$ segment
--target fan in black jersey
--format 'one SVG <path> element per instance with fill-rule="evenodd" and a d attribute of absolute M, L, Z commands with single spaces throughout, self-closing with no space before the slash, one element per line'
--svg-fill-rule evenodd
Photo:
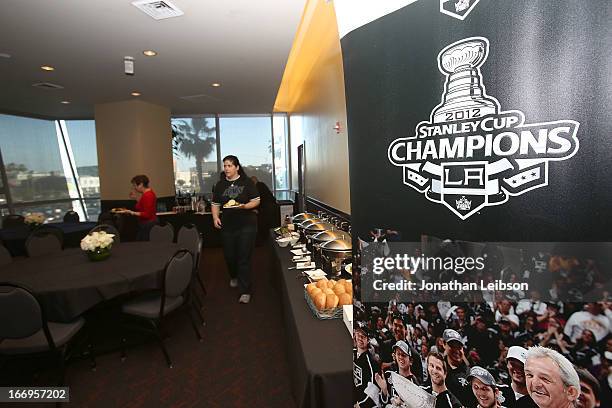
<path fill-rule="evenodd" d="M 354 327 L 354 342 L 356 347 L 353 351 L 353 372 L 354 378 L 353 401 L 355 407 L 364 408 L 370 408 L 378 405 L 378 390 L 374 382 L 374 375 L 379 369 L 378 365 L 372 356 L 369 351 L 369 339 L 370 335 L 366 322 L 355 322 Z"/>
<path fill-rule="evenodd" d="M 528 393 L 526 383 L 524 368 L 527 352 L 525 348 L 518 346 L 513 346 L 508 349 L 508 352 L 506 358 L 506 364 L 511 380 L 511 384 L 509 389 L 503 389 L 502 392 L 506 399 L 505 404 L 510 408 L 537 408 L 537 406 Z"/>
<path fill-rule="evenodd" d="M 427 369 L 430 385 L 422 386 L 422 388 L 436 397 L 435 408 L 458 408 L 462 406 L 458 399 L 447 389 L 446 385 L 447 369 L 443 355 L 437 352 L 430 352 L 427 356 Z"/>
<path fill-rule="evenodd" d="M 471 407 L 475 406 L 475 398 L 470 387 L 467 377 L 469 374 L 469 365 L 464 353 L 464 341 L 460 334 L 456 331 L 451 329 L 446 329 L 443 334 L 445 357 L 448 372 L 446 380 L 446 384 L 450 392 L 458 398 L 465 407 Z"/>
<path fill-rule="evenodd" d="M 380 389 L 380 402 L 384 406 L 390 403 L 397 405 L 399 397 L 393 386 L 391 377 L 391 373 L 394 372 L 411 381 L 415 384 L 419 385 L 418 379 L 411 371 L 411 365 L 412 353 L 410 348 L 406 342 L 400 339 L 393 347 L 393 355 L 394 363 L 388 370 L 384 371 L 384 377 L 377 373 L 375 375 L 375 379 L 377 384 Z"/>

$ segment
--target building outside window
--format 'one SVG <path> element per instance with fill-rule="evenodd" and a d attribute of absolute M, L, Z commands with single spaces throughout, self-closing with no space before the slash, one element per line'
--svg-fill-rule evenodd
<path fill-rule="evenodd" d="M 95 219 L 99 211 L 99 180 L 97 183 L 97 154 L 95 142 L 95 129 L 92 121 L 52 121 L 0 114 L 0 165 L 1 180 L 5 178 L 8 185 L 0 185 L 0 210 L 3 215 L 10 213 L 25 214 L 39 212 L 43 213 L 47 222 L 61 221 L 67 210 L 75 210 L 81 215 L 81 219 Z M 80 167 L 83 177 L 91 177 L 94 179 L 82 180 L 78 175 Z M 68 131 L 74 132 L 75 139 L 72 144 Z M 80 184 L 85 181 L 88 187 L 84 189 Z"/>

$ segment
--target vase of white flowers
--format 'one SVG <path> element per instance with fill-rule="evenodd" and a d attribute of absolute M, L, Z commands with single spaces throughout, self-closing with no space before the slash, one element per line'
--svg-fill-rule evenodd
<path fill-rule="evenodd" d="M 24 221 L 28 227 L 32 228 L 30 229 L 35 229 L 41 225 L 42 225 L 45 220 L 45 218 L 44 214 L 38 212 L 36 213 L 31 213 L 26 215 Z"/>
<path fill-rule="evenodd" d="M 97 231 L 89 234 L 82 239 L 80 245 L 81 249 L 86 252 L 88 258 L 92 261 L 101 261 L 107 259 L 111 254 L 111 249 L 112 247 L 114 234 L 110 234 L 103 231 Z"/>

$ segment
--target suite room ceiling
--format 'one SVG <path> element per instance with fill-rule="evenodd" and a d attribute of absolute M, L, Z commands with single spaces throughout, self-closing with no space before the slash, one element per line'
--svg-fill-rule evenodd
<path fill-rule="evenodd" d="M 156 21 L 132 5 L 130 0 L 3 0 L 0 16 L 0 53 L 10 54 L 11 58 L 0 58 L 0 112 L 29 114 L 42 117 L 79 118 L 93 117 L 94 104 L 133 99 L 131 91 L 141 92 L 140 100 L 170 107 L 173 114 L 207 113 L 259 113 L 272 111 L 290 49 L 306 0 L 170 0 L 186 14 L 180 17 Z M 124 75 L 123 56 L 135 57 L 135 76 Z M 32 83 L 49 82 L 65 87 L 55 90 L 34 88 Z M 149 49 L 158 51 L 157 57 L 146 57 L 141 53 Z M 56 71 L 48 72 L 41 70 L 41 65 L 52 65 Z M 222 87 L 211 87 L 214 82 L 221 83 Z M 71 104 L 61 104 L 66 99 Z"/>

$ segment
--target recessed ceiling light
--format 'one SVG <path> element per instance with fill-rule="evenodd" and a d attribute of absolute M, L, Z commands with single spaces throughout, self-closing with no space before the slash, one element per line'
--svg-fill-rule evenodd
<path fill-rule="evenodd" d="M 40 67 L 42 70 L 47 71 L 53 71 L 56 69 L 53 67 L 48 65 L 44 65 Z"/>
<path fill-rule="evenodd" d="M 218 83 L 214 82 L 216 83 L 212 83 L 211 86 L 214 87 L 221 87 L 221 85 L 222 84 Z"/>
<path fill-rule="evenodd" d="M 70 104 L 71 102 L 66 100 L 64 100 L 60 102 L 62 103 L 60 104 Z"/>
<path fill-rule="evenodd" d="M 155 56 L 157 55 L 157 52 L 153 50 L 145 50 L 144 52 L 143 50 L 143 54 L 146 56 L 150 56 L 148 57 Z"/>
<path fill-rule="evenodd" d="M 132 96 L 137 96 L 135 97 L 140 96 L 141 96 L 141 93 L 136 91 L 132 92 L 131 93 Z"/>
<path fill-rule="evenodd" d="M 7 58 L 5 59 L 11 58 L 11 55 L 6 53 L 0 53 L 0 58 Z"/>

